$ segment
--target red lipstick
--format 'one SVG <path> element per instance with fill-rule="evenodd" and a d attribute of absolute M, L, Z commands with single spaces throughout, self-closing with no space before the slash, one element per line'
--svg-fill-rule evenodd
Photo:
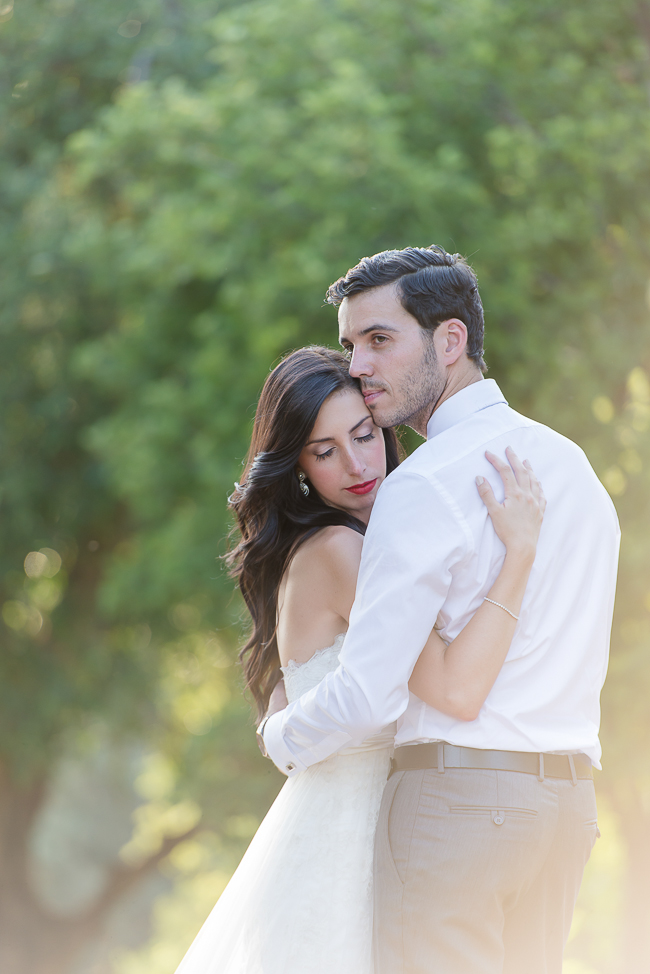
<path fill-rule="evenodd" d="M 370 492 L 375 487 L 378 478 L 374 478 L 376 479 L 370 481 L 359 484 L 354 485 L 345 489 L 350 492 L 357 495 L 362 495 Z"/>

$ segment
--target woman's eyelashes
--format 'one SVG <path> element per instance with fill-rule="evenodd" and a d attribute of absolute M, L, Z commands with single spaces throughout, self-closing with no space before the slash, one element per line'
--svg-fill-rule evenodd
<path fill-rule="evenodd" d="M 318 461 L 323 460 L 328 457 L 332 455 L 334 451 L 334 450 L 333 446 L 332 448 L 324 453 L 320 454 L 316 453 L 314 458 Z"/>
<path fill-rule="evenodd" d="M 367 443 L 375 438 L 375 433 L 372 431 L 362 436 L 355 438 L 356 442 Z M 314 454 L 316 460 L 319 461 L 329 457 L 333 455 L 335 448 L 334 446 L 327 451 L 321 454 L 317 453 Z"/>

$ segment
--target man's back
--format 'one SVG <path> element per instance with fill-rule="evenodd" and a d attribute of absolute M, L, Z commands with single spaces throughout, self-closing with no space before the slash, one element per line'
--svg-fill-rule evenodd
<path fill-rule="evenodd" d="M 388 477 L 379 490 L 364 543 L 357 590 L 338 670 L 266 728 L 280 766 L 291 775 L 348 745 L 357 744 L 397 719 L 396 745 L 433 740 L 484 748 L 535 752 L 584 750 L 597 765 L 600 753 L 597 733 L 600 690 L 605 672 L 615 585 L 619 532 L 613 505 L 577 445 L 512 411 L 493 379 L 470 385 L 440 405 L 428 425 L 429 440 Z M 475 475 L 489 476 L 500 490 L 484 454 L 488 447 L 502 455 L 507 445 L 532 464 L 549 500 L 521 621 L 504 668 L 476 721 L 464 723 L 445 716 L 409 694 L 407 681 L 435 623 L 442 626 L 442 635 L 452 639 L 486 596 L 497 575 L 504 552 L 476 489 Z"/>
<path fill-rule="evenodd" d="M 476 489 L 474 478 L 478 473 L 490 479 L 498 496 L 502 486 L 484 455 L 487 448 L 501 457 L 508 445 L 522 458 L 529 459 L 542 484 L 548 503 L 534 566 L 512 645 L 502 670 L 476 721 L 463 723 L 431 709 L 413 696 L 399 725 L 396 743 L 441 739 L 466 746 L 527 751 L 583 750 L 598 764 L 599 693 L 605 676 L 614 593 L 619 531 L 614 507 L 583 453 L 573 442 L 509 409 L 493 382 L 478 383 L 444 404 L 429 423 L 430 438 L 391 477 L 372 517 L 368 541 L 382 536 L 396 504 L 408 505 L 414 479 L 424 478 L 453 515 L 454 533 L 448 534 L 445 523 L 436 549 L 420 553 L 434 571 L 450 572 L 449 586 L 437 620 L 445 641 L 452 641 L 481 603 L 498 574 L 505 553 Z M 462 532 L 465 544 L 460 543 L 454 532 Z M 480 409 L 462 414 L 474 405 Z"/>
<path fill-rule="evenodd" d="M 619 534 L 613 506 L 578 447 L 510 410 L 493 380 L 482 381 L 484 315 L 475 274 L 464 259 L 435 246 L 384 252 L 364 259 L 328 290 L 328 299 L 339 305 L 339 339 L 351 355 L 350 374 L 359 379 L 374 420 L 383 426 L 407 423 L 429 440 L 382 484 L 366 534 L 354 606 L 338 670 L 268 730 L 276 764 L 298 771 L 393 719 L 400 719 L 392 771 L 384 791 L 375 842 L 375 974 L 419 971 L 455 974 L 558 974 L 583 869 L 598 834 L 592 768 L 600 753 L 597 733 L 600 691 L 605 673 L 614 593 Z M 471 629 L 488 632 L 500 613 L 521 612 L 510 651 L 476 719 L 465 722 L 448 718 L 408 694 L 408 679 L 435 622 L 451 640 L 487 598 L 497 603 L 474 616 Z M 507 446 L 531 462 L 549 500 L 522 611 L 492 591 L 504 554 L 473 481 L 477 474 L 489 478 L 498 496 L 501 488 L 484 456 L 487 448 L 502 459 Z"/>

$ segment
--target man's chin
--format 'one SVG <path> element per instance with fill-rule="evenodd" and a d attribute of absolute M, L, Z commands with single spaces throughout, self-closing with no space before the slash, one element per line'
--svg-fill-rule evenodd
<path fill-rule="evenodd" d="M 390 411 L 378 405 L 369 405 L 368 407 L 371 412 L 374 423 L 381 428 L 390 428 L 402 422 L 402 419 L 395 419 L 394 415 Z"/>
<path fill-rule="evenodd" d="M 372 415 L 374 423 L 381 428 L 388 428 L 405 423 L 406 418 L 404 409 L 400 410 L 396 408 L 396 404 L 385 390 L 381 390 L 379 394 L 375 400 L 366 401 L 366 405 Z"/>

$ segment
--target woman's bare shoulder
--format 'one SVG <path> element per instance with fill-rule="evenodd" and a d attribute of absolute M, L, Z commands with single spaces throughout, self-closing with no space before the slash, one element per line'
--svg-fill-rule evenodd
<path fill-rule="evenodd" d="M 353 599 L 362 551 L 363 537 L 352 529 L 339 525 L 325 527 L 309 538 L 298 548 L 285 573 L 281 587 L 281 595 L 293 602 L 307 600 L 313 605 L 330 605 L 339 603 L 342 590 L 347 596 L 350 591 Z"/>
<path fill-rule="evenodd" d="M 278 597 L 279 618 L 277 635 L 279 652 L 283 666 L 289 658 L 303 662 L 318 649 L 332 644 L 335 637 L 346 629 L 354 596 L 363 540 L 362 536 L 352 529 L 342 526 L 330 526 L 320 530 L 300 546 L 285 573 Z"/>
<path fill-rule="evenodd" d="M 355 530 L 344 525 L 333 525 L 321 529 L 303 543 L 298 549 L 289 567 L 289 572 L 301 573 L 310 566 L 317 570 L 324 571 L 331 571 L 352 563 L 358 569 L 363 543 L 363 536 Z"/>

